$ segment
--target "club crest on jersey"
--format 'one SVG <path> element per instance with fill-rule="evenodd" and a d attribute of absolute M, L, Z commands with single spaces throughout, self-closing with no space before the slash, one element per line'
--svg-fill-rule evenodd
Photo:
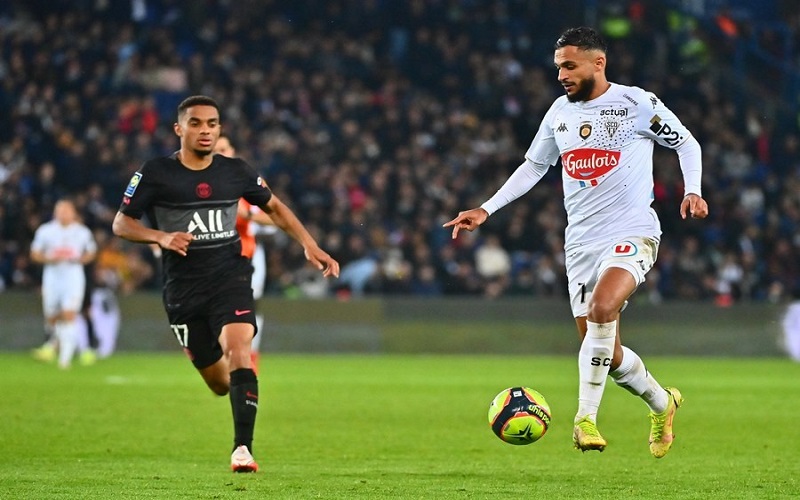
<path fill-rule="evenodd" d="M 620 126 L 620 122 L 616 120 L 606 119 L 603 124 L 610 138 L 613 138 Z"/>
<path fill-rule="evenodd" d="M 579 130 L 579 134 L 580 138 L 585 140 L 590 137 L 590 136 L 592 132 L 592 124 L 589 122 L 584 122 L 580 125 Z"/>
<path fill-rule="evenodd" d="M 196 193 L 199 198 L 205 199 L 210 197 L 212 193 L 212 187 L 207 183 L 199 183 L 196 188 Z"/>
<path fill-rule="evenodd" d="M 124 193 L 124 196 L 129 198 L 133 196 L 140 182 L 142 175 L 140 172 L 136 172 L 132 177 Z"/>
<path fill-rule="evenodd" d="M 638 249 L 634 243 L 629 241 L 623 241 L 618 243 L 614 246 L 613 251 L 614 256 L 632 256 L 638 253 Z"/>

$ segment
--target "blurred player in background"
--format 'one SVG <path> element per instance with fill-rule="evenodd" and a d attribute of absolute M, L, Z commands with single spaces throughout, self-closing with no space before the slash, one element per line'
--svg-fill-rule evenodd
<path fill-rule="evenodd" d="M 251 280 L 252 268 L 250 261 L 241 254 L 241 241 L 235 226 L 239 200 L 243 198 L 267 212 L 275 224 L 302 245 L 306 258 L 327 277 L 339 275 L 339 264 L 324 251 L 294 214 L 269 188 L 262 178 L 243 160 L 212 154 L 221 131 L 219 106 L 214 99 L 206 96 L 191 96 L 178 106 L 174 131 L 180 138 L 180 150 L 169 156 L 149 160 L 132 176 L 113 224 L 114 234 L 134 242 L 157 243 L 163 250 L 164 304 L 173 333 L 210 389 L 218 395 L 229 394 L 234 424 L 234 440 L 230 468 L 235 472 L 254 472 L 259 468 L 252 455 L 252 442 L 258 403 L 258 381 L 251 364 L 250 347 L 256 328 Z M 153 227 L 146 227 L 139 219 L 146 214 Z"/>
<path fill-rule="evenodd" d="M 658 458 L 665 456 L 673 443 L 673 418 L 683 398 L 676 388 L 663 388 L 645 367 L 638 354 L 620 343 L 619 318 L 629 296 L 643 283 L 656 258 L 661 235 L 659 219 L 651 206 L 653 198 L 653 148 L 655 143 L 676 150 L 683 175 L 685 195 L 679 209 L 682 217 L 706 218 L 709 208 L 701 196 L 701 149 L 699 143 L 666 106 L 652 92 L 606 81 L 606 44 L 592 28 L 575 28 L 565 31 L 556 42 L 554 60 L 565 95 L 555 101 L 543 119 L 523 162 L 494 196 L 479 207 L 461 213 L 443 226 L 453 227 L 452 236 L 456 238 L 460 229 L 474 231 L 494 212 L 528 192 L 561 157 L 564 200 L 568 222 L 565 237 L 566 265 L 571 306 L 582 342 L 578 356 L 579 376 L 579 402 L 573 433 L 574 446 L 581 450 L 604 450 L 607 443 L 596 427 L 596 419 L 608 374 L 619 385 L 642 398 L 651 410 L 650 454 Z"/>
<path fill-rule="evenodd" d="M 121 321 L 121 312 L 117 295 L 119 284 L 116 274 L 107 269 L 96 268 L 94 274 L 94 285 L 90 295 L 88 310 L 88 320 L 91 324 L 96 342 L 96 349 L 97 355 L 101 360 L 110 357 L 116 347 Z"/>
<path fill-rule="evenodd" d="M 259 208 L 249 203 L 243 197 L 239 202 L 237 213 L 236 228 L 241 239 L 242 255 L 250 259 L 253 269 L 251 284 L 254 298 L 256 302 L 262 297 L 266 279 L 266 257 L 263 245 L 257 238 L 257 233 L 266 226 L 274 230 L 274 224 L 271 218 Z M 264 316 L 256 311 L 256 320 L 257 332 L 251 343 L 251 356 L 253 368 L 257 375 L 261 340 L 264 335 Z M 214 154 L 220 154 L 232 158 L 236 157 L 236 150 L 227 136 L 221 135 L 214 148 Z"/>
<path fill-rule="evenodd" d="M 800 289 L 793 290 L 793 301 L 788 304 L 781 322 L 781 348 L 795 361 L 800 362 Z"/>
<path fill-rule="evenodd" d="M 86 278 L 84 266 L 93 260 L 96 254 L 96 244 L 90 230 L 78 220 L 77 211 L 73 201 L 62 199 L 55 204 L 53 220 L 43 224 L 36 230 L 31 247 L 31 259 L 35 262 L 43 265 L 42 288 L 43 307 L 46 323 L 53 333 L 52 338 L 33 353 L 37 358 L 48 361 L 58 355 L 58 366 L 63 369 L 69 368 L 79 344 L 79 330 L 78 319 L 83 305 L 86 287 Z"/>

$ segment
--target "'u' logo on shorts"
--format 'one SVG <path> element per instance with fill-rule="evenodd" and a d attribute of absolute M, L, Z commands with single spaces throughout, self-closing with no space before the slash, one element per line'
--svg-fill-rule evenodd
<path fill-rule="evenodd" d="M 630 256 L 635 255 L 638 251 L 636 245 L 631 242 L 627 241 L 623 241 L 623 242 L 616 244 L 614 248 L 613 253 L 618 256 Z"/>

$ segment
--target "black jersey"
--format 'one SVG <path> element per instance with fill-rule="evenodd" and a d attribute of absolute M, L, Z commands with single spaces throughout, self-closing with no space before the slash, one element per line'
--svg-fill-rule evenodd
<path fill-rule="evenodd" d="M 125 215 L 137 219 L 146 214 L 153 227 L 166 232 L 190 232 L 194 237 L 185 257 L 173 251 L 165 251 L 163 255 L 164 286 L 191 283 L 195 286 L 210 285 L 224 276 L 244 270 L 250 272 L 249 261 L 241 255 L 240 239 L 235 227 L 238 199 L 243 198 L 250 203 L 262 207 L 270 200 L 272 193 L 255 170 L 242 160 L 215 155 L 210 166 L 202 170 L 187 169 L 174 154 L 169 157 L 158 158 L 146 162 L 132 177 L 124 195 L 120 210 Z"/>

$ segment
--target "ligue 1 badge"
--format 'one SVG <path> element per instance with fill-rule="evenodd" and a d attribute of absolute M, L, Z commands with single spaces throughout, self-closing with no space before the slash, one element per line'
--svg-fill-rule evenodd
<path fill-rule="evenodd" d="M 124 193 L 124 196 L 129 197 L 133 196 L 140 182 L 142 175 L 140 172 L 136 172 L 132 177 Z"/>
<path fill-rule="evenodd" d="M 579 132 L 579 136 L 583 139 L 585 140 L 591 135 L 592 131 L 592 126 L 590 122 L 584 122 L 580 125 Z"/>

